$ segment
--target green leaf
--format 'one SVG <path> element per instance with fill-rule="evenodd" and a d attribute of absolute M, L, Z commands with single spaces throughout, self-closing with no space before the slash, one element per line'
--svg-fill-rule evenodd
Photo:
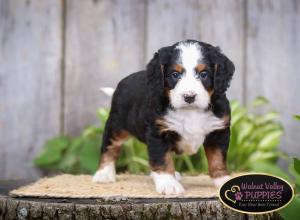
<path fill-rule="evenodd" d="M 232 114 L 233 113 L 237 111 L 237 110 L 240 106 L 239 102 L 237 100 L 234 100 L 230 101 L 230 106 Z"/>
<path fill-rule="evenodd" d="M 281 134 L 282 136 L 282 131 L 280 130 L 276 130 L 266 134 L 258 143 L 259 149 L 264 150 L 270 150 L 279 145 Z"/>
<path fill-rule="evenodd" d="M 52 165 L 57 162 L 62 158 L 62 154 L 64 150 L 68 147 L 70 142 L 68 138 L 67 137 L 63 137 L 59 136 L 61 137 L 54 138 L 50 140 L 45 144 L 41 153 L 34 159 L 34 163 L 36 166 L 45 167 L 51 165 Z"/>
<path fill-rule="evenodd" d="M 83 136 L 86 137 L 92 136 L 96 136 L 101 134 L 101 129 L 98 127 L 91 126 L 87 128 L 86 128 L 83 133 Z"/>
<path fill-rule="evenodd" d="M 258 162 L 251 164 L 251 166 L 253 171 L 267 173 L 272 174 L 276 176 L 278 176 L 286 180 L 291 183 L 292 181 L 291 177 L 283 170 L 278 166 L 279 165 L 263 162 Z"/>
<path fill-rule="evenodd" d="M 248 161 L 248 163 L 252 163 L 263 162 L 263 161 L 267 162 L 268 160 L 277 159 L 279 155 L 278 156 L 278 152 L 274 151 L 264 152 L 257 151 L 255 152 L 249 156 Z"/>
<path fill-rule="evenodd" d="M 99 108 L 97 112 L 97 116 L 100 121 L 100 122 L 105 123 L 108 118 L 109 114 L 109 110 L 104 108 Z"/>
<path fill-rule="evenodd" d="M 252 133 L 252 138 L 258 142 L 262 139 L 268 134 L 277 131 L 282 131 L 282 129 L 279 124 L 273 123 L 267 123 L 269 124 L 259 125 L 261 126 L 256 126 Z"/>
<path fill-rule="evenodd" d="M 294 162 L 291 162 L 288 167 L 288 170 L 290 174 L 294 177 L 294 181 L 297 192 L 300 193 L 300 176 L 295 169 L 294 164 Z"/>
<path fill-rule="evenodd" d="M 300 121 L 300 115 L 295 115 L 294 118 L 295 119 L 299 121 Z"/>
<path fill-rule="evenodd" d="M 83 169 L 89 172 L 90 173 L 94 173 L 96 170 L 98 165 L 99 159 L 99 149 L 100 149 L 99 145 L 99 141 L 96 139 L 85 139 L 79 156 L 80 163 Z"/>
<path fill-rule="evenodd" d="M 243 118 L 246 114 L 246 110 L 242 108 L 240 108 L 236 113 L 232 113 L 231 118 L 231 126 L 234 127 L 239 121 L 243 119 Z"/>
<path fill-rule="evenodd" d="M 69 153 L 65 155 L 58 165 L 58 167 L 61 171 L 66 172 L 72 172 L 72 170 L 73 170 L 76 163 L 78 162 L 76 154 Z M 79 172 L 79 170 L 76 171 Z"/>
<path fill-rule="evenodd" d="M 267 122 L 271 121 L 276 120 L 279 118 L 279 113 L 274 111 L 270 111 L 272 112 L 269 112 L 261 116 L 257 117 L 256 122 L 256 123 L 260 125 Z"/>
<path fill-rule="evenodd" d="M 300 199 L 299 195 L 296 195 L 288 206 L 278 211 L 281 217 L 282 217 L 286 220 L 294 220 L 299 219 L 300 215 L 300 211 L 299 213 L 300 207 Z"/>
<path fill-rule="evenodd" d="M 266 97 L 260 96 L 256 98 L 251 104 L 252 107 L 258 107 L 269 103 L 268 99 L 264 98 Z"/>
<path fill-rule="evenodd" d="M 295 171 L 300 175 L 300 160 L 296 158 L 293 158 L 294 166 Z"/>
<path fill-rule="evenodd" d="M 242 144 L 242 141 L 246 138 L 250 136 L 254 128 L 254 125 L 253 124 L 249 122 L 245 122 L 245 124 L 244 122 L 242 126 L 241 124 L 241 127 L 238 133 L 237 134 L 237 144 Z"/>
<path fill-rule="evenodd" d="M 188 168 L 189 172 L 194 173 L 195 173 L 195 169 L 190 157 L 187 155 L 182 155 L 183 159 L 185 163 Z"/>
<path fill-rule="evenodd" d="M 149 166 L 148 161 L 144 159 L 139 157 L 133 156 L 132 158 L 132 162 L 135 162 L 139 164 L 148 168 Z"/>
<path fill-rule="evenodd" d="M 80 136 L 80 137 L 75 138 L 72 142 L 70 147 L 69 151 L 75 154 L 79 154 L 80 151 L 82 147 L 84 140 L 84 138 Z"/>

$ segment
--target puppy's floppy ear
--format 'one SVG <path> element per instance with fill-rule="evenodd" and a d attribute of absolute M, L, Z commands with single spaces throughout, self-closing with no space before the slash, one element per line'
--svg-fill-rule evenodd
<path fill-rule="evenodd" d="M 172 46 L 167 46 L 169 47 L 164 47 L 158 50 L 159 63 L 160 63 L 162 73 L 164 73 L 164 69 L 166 64 L 169 62 L 171 55 Z"/>
<path fill-rule="evenodd" d="M 208 56 L 211 62 L 213 63 L 214 67 L 214 90 L 216 93 L 221 94 L 225 93 L 227 89 L 230 85 L 230 82 L 232 78 L 234 71 L 235 71 L 235 67 L 232 61 L 227 58 L 221 51 L 219 47 L 215 47 L 211 46 Z"/>
<path fill-rule="evenodd" d="M 171 54 L 171 46 L 169 47 L 164 47 L 158 50 L 154 55 L 150 62 L 148 63 L 147 68 L 147 73 L 148 83 L 151 87 L 151 89 L 156 90 L 157 93 L 163 94 L 164 90 L 164 83 L 163 76 L 165 68 L 165 66 L 169 61 Z"/>
<path fill-rule="evenodd" d="M 158 52 L 156 52 L 151 60 L 148 64 L 146 69 L 147 79 L 148 94 L 150 98 L 149 99 L 149 106 L 151 109 L 155 109 L 156 110 L 151 113 L 158 114 L 162 110 L 164 105 L 162 104 L 166 102 L 166 101 L 164 97 L 164 76 L 165 66 L 169 61 L 171 54 L 171 47 L 163 47 L 165 48 L 161 48 Z"/>

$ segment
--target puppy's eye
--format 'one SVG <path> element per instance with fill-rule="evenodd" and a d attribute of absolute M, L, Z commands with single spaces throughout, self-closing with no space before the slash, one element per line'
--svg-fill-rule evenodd
<path fill-rule="evenodd" d="M 204 71 L 203 71 L 199 73 L 196 73 L 196 78 L 199 79 L 206 79 L 208 76 L 208 72 Z"/>
<path fill-rule="evenodd" d="M 171 75 L 172 78 L 177 80 L 178 79 L 182 78 L 181 77 L 181 74 L 177 72 L 172 72 Z"/>

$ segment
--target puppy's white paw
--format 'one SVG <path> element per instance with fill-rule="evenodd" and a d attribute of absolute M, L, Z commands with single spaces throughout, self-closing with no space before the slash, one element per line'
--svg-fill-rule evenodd
<path fill-rule="evenodd" d="M 115 182 L 116 180 L 116 173 L 114 163 L 109 163 L 102 168 L 97 171 L 94 175 L 92 181 L 96 183 L 104 183 Z"/>
<path fill-rule="evenodd" d="M 219 187 L 223 185 L 224 183 L 230 179 L 231 179 L 231 176 L 227 175 L 224 175 L 226 176 L 218 177 L 213 179 L 214 185 L 215 187 Z"/>
<path fill-rule="evenodd" d="M 182 185 L 176 180 L 175 176 L 167 173 L 162 173 L 152 172 L 151 175 L 154 181 L 156 190 L 158 193 L 168 195 L 175 194 L 179 194 L 184 193 L 185 190 L 184 189 Z"/>

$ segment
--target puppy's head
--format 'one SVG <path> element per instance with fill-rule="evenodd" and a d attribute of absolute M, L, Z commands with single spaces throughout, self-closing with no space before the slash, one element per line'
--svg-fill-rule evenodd
<path fill-rule="evenodd" d="M 210 103 L 211 96 L 215 93 L 221 94 L 225 93 L 228 87 L 234 71 L 234 65 L 225 55 L 221 53 L 220 49 L 205 43 L 192 40 L 186 40 L 175 44 L 172 46 L 161 48 L 154 56 L 147 67 L 149 83 L 153 86 L 152 89 L 157 92 L 156 95 L 168 97 L 168 101 L 172 108 L 177 109 L 191 109 L 195 108 L 202 109 L 207 109 Z"/>

